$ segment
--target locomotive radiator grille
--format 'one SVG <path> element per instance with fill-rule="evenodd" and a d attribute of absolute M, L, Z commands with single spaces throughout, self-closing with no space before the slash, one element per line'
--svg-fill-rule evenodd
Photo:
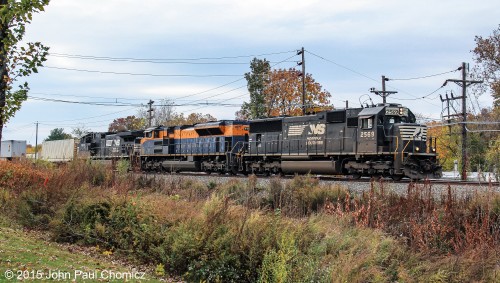
<path fill-rule="evenodd" d="M 399 126 L 401 138 L 403 140 L 407 140 L 426 141 L 427 139 L 427 127 L 425 126 Z"/>

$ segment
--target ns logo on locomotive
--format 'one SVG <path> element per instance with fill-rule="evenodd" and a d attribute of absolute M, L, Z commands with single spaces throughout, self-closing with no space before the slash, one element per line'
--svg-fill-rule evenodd
<path fill-rule="evenodd" d="M 169 127 L 159 126 L 140 131 L 116 133 L 92 133 L 82 138 L 79 147 L 80 153 L 97 159 L 110 158 L 130 158 L 142 171 L 166 171 L 171 172 L 188 171 L 213 172 L 239 174 L 339 174 L 350 175 L 356 178 L 363 176 L 386 176 L 398 180 L 404 177 L 413 179 L 440 178 L 442 174 L 441 167 L 438 163 L 436 149 L 436 139 L 427 136 L 427 127 L 417 123 L 414 115 L 409 109 L 398 104 L 380 104 L 366 108 L 352 108 L 332 110 L 304 116 L 267 118 L 247 121 L 227 120 L 189 125 L 182 125 Z"/>

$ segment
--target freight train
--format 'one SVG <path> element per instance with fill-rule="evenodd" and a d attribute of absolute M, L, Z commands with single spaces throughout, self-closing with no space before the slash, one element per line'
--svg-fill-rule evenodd
<path fill-rule="evenodd" d="M 442 169 L 437 160 L 436 139 L 427 135 L 427 126 L 417 123 L 414 114 L 407 108 L 399 104 L 379 104 L 369 107 L 331 110 L 309 115 L 293 117 L 277 117 L 245 121 L 227 120 L 196 124 L 167 127 L 161 126 L 149 128 L 142 132 L 110 133 L 92 133 L 82 138 L 79 149 L 84 154 L 93 158 L 112 158 L 121 157 L 131 158 L 142 171 L 173 172 L 187 171 L 228 173 L 233 174 L 296 174 L 349 175 L 356 179 L 365 176 L 384 176 L 399 180 L 404 177 L 413 179 L 438 178 L 442 177 Z"/>

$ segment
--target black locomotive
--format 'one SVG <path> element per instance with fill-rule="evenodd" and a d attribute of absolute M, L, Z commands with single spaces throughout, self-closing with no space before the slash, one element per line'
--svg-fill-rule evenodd
<path fill-rule="evenodd" d="M 416 123 L 415 117 L 409 109 L 397 104 L 381 104 L 367 108 L 356 108 L 328 111 L 312 115 L 293 117 L 273 118 L 250 121 L 250 132 L 247 150 L 240 162 L 240 171 L 256 173 L 278 173 L 347 174 L 354 177 L 382 175 L 398 180 L 405 176 L 412 179 L 437 178 L 442 177 L 441 166 L 437 163 L 436 138 L 427 138 L 427 127 Z"/>
<path fill-rule="evenodd" d="M 427 127 L 417 123 L 414 115 L 409 109 L 398 104 L 381 104 L 365 108 L 353 108 L 321 112 L 313 115 L 269 118 L 247 121 L 221 121 L 172 127 L 157 127 L 146 130 L 141 138 L 138 133 L 92 134 L 81 139 L 80 149 L 92 148 L 91 156 L 117 157 L 134 156 L 142 171 L 195 171 L 252 174 L 335 174 L 350 175 L 356 178 L 363 176 L 382 176 L 391 177 L 396 180 L 406 177 L 413 179 L 440 178 L 442 174 L 441 167 L 437 160 L 436 139 L 427 136 Z M 108 146 L 116 145 L 117 136 L 120 141 L 118 145 L 120 149 L 107 149 Z"/>

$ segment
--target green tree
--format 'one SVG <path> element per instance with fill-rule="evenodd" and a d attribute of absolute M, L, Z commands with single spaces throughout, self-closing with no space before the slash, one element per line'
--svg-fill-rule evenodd
<path fill-rule="evenodd" d="M 266 102 L 265 88 L 268 83 L 270 70 L 271 70 L 269 61 L 265 59 L 262 60 L 255 58 L 251 61 L 250 66 L 251 72 L 245 73 L 245 78 L 247 81 L 247 86 L 250 96 L 250 102 L 244 102 L 241 108 L 241 110 L 236 113 L 236 116 L 241 119 L 253 119 L 266 117 L 266 107 L 265 100 Z"/>
<path fill-rule="evenodd" d="M 73 138 L 72 135 L 64 132 L 64 128 L 56 128 L 52 130 L 51 131 L 49 135 L 44 141 L 49 141 L 58 140 L 69 139 Z"/>
<path fill-rule="evenodd" d="M 25 34 L 26 24 L 31 22 L 33 14 L 44 10 L 44 6 L 48 5 L 49 0 L 0 0 L 0 108 L 0 138 L 1 140 L 4 125 L 14 116 L 15 112 L 20 109 L 22 102 L 26 100 L 29 89 L 28 82 L 21 82 L 23 78 L 38 72 L 38 68 L 42 66 L 48 54 L 48 47 L 46 47 L 39 42 L 33 43 L 20 44 Z M 14 87 L 15 83 L 19 86 Z"/>
<path fill-rule="evenodd" d="M 492 32 L 494 33 L 488 37 L 484 38 L 480 36 L 475 37 L 476 46 L 474 50 L 472 50 L 476 64 L 473 70 L 473 75 L 477 78 L 483 79 L 486 83 L 480 87 L 479 85 L 481 94 L 490 90 L 494 100 L 494 108 L 500 109 L 500 26 Z"/>

